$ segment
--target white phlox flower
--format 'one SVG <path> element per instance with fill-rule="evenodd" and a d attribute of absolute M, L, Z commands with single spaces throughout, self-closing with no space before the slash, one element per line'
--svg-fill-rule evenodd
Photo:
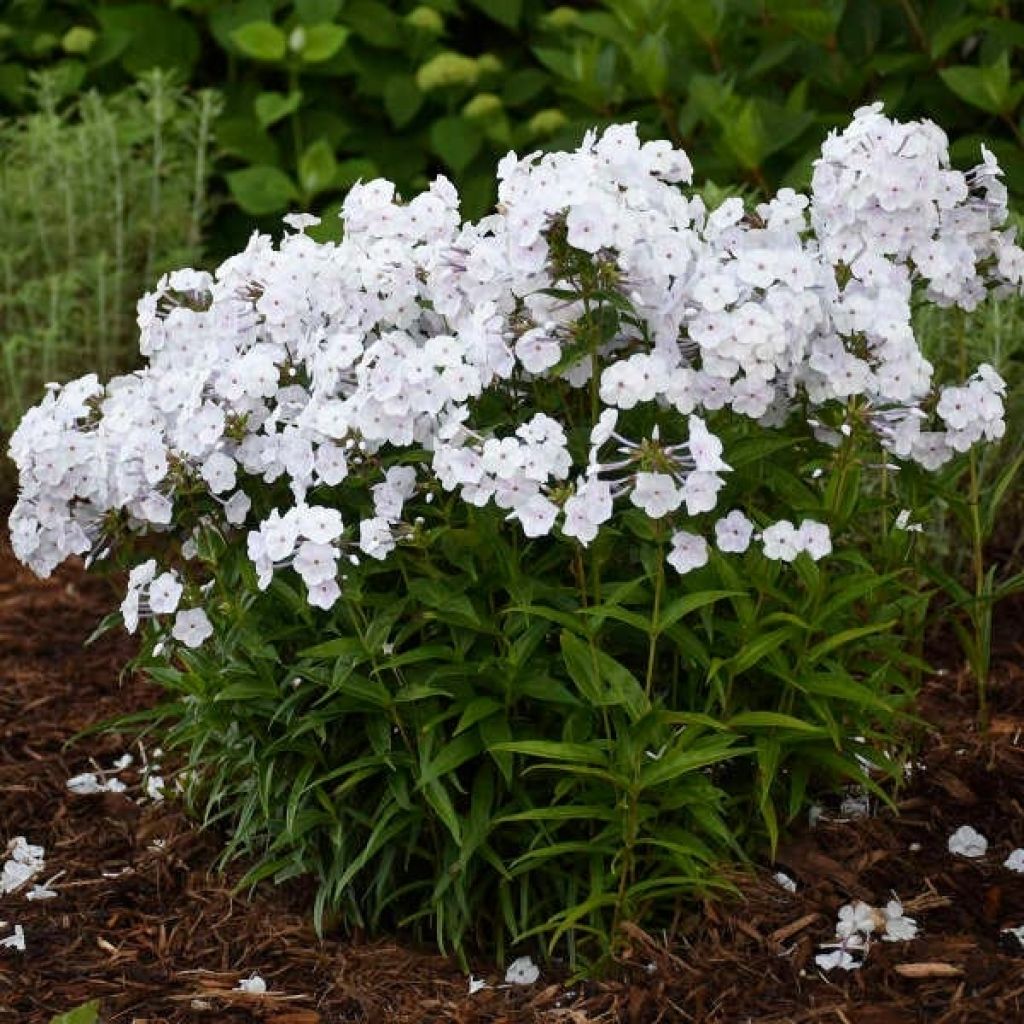
<path fill-rule="evenodd" d="M 667 141 L 642 142 L 634 124 L 588 132 L 576 151 L 506 155 L 497 168 L 498 208 L 478 221 L 461 220 L 457 189 L 443 176 L 406 201 L 387 180 L 360 182 L 344 198 L 342 241 L 317 243 L 307 232 L 317 218 L 289 213 L 281 241 L 259 233 L 212 272 L 184 268 L 164 275 L 137 306 L 141 368 L 102 384 L 94 374 L 50 388 L 9 440 L 20 483 L 9 527 L 15 555 L 43 577 L 72 555 L 102 561 L 135 536 L 164 541 L 165 558 L 141 560 L 130 571 L 120 613 L 129 632 L 151 621 L 167 649 L 198 648 L 213 636 L 214 603 L 203 588 L 203 533 L 243 538 L 261 589 L 284 571 L 299 580 L 312 607 L 330 610 L 343 596 L 342 558 L 383 560 L 418 536 L 420 505 L 444 494 L 476 508 L 493 507 L 529 541 L 550 536 L 589 546 L 617 513 L 651 517 L 672 541 L 668 564 L 685 573 L 707 561 L 709 539 L 721 554 L 741 554 L 755 541 L 768 559 L 823 558 L 833 545 L 826 523 L 780 519 L 757 530 L 741 509 L 716 513 L 731 480 L 731 423 L 756 432 L 781 428 L 806 408 L 823 443 L 841 445 L 854 426 L 878 440 L 888 462 L 938 469 L 961 452 L 1004 435 L 1006 386 L 994 368 L 983 364 L 963 382 L 939 382 L 920 346 L 911 314 L 919 300 L 966 309 L 1024 287 L 1024 254 L 1007 225 L 1007 192 L 991 153 L 967 173 L 951 168 L 946 137 L 931 121 L 897 123 L 876 104 L 856 111 L 849 126 L 825 140 L 806 196 L 787 188 L 749 210 L 735 197 L 711 210 L 691 189 L 691 160 Z M 584 259 L 615 300 L 601 310 L 613 319 L 595 335 L 594 308 L 571 268 Z M 586 389 L 590 421 L 571 423 L 559 396 Z M 498 429 L 477 421 L 492 398 L 509 413 Z M 538 412 L 528 395 L 556 395 Z"/>

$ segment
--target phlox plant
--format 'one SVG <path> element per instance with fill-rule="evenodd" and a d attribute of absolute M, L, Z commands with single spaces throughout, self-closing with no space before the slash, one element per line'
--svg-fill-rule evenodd
<path fill-rule="evenodd" d="M 131 632 L 145 624 L 141 665 L 172 697 L 160 713 L 167 740 L 184 750 L 186 796 L 206 820 L 226 826 L 228 854 L 250 857 L 248 880 L 314 875 L 317 923 L 409 928 L 460 952 L 543 937 L 550 952 L 591 963 L 614 951 L 624 921 L 679 922 L 687 898 L 727 888 L 725 864 L 772 847 L 817 790 L 853 781 L 885 797 L 884 778 L 897 778 L 917 661 L 906 647 L 925 600 L 904 566 L 872 564 L 861 540 L 865 522 L 898 520 L 900 494 L 877 483 L 905 470 L 932 472 L 1004 433 L 1002 378 L 985 364 L 942 386 L 911 327 L 916 305 L 969 308 L 1021 288 L 1024 254 L 1006 229 L 1006 193 L 991 155 L 967 174 L 950 168 L 944 134 L 933 123 L 893 123 L 874 105 L 824 143 L 808 196 L 787 189 L 751 208 L 733 197 L 712 208 L 691 192 L 687 154 L 621 125 L 587 137 L 577 152 L 505 158 L 499 166 L 497 211 L 477 222 L 461 223 L 455 189 L 443 178 L 406 203 L 385 180 L 356 185 L 343 203 L 344 239 L 320 244 L 306 234 L 316 218 L 291 214 L 279 245 L 261 234 L 212 274 L 187 269 L 166 275 L 138 307 L 144 369 L 102 385 L 94 375 L 53 390 L 23 421 L 10 445 L 22 482 L 10 529 L 16 554 L 43 575 L 74 553 L 129 570 L 120 616 Z"/>

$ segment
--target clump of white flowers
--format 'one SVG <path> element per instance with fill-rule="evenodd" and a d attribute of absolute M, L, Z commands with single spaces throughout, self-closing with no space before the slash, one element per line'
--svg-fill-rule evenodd
<path fill-rule="evenodd" d="M 876 105 L 858 110 L 849 128 L 825 141 L 808 196 L 786 188 L 748 212 L 737 198 L 712 209 L 682 188 L 692 180 L 690 160 L 666 141 L 641 143 L 631 124 L 588 134 L 577 152 L 505 157 L 499 166 L 497 211 L 477 222 L 461 223 L 457 191 L 444 177 L 406 203 L 385 180 L 356 185 L 343 203 L 344 240 L 319 244 L 304 232 L 317 219 L 293 215 L 279 245 L 260 233 L 212 274 L 188 269 L 168 274 L 138 305 L 143 369 L 103 384 L 93 375 L 56 387 L 23 420 L 10 442 L 21 485 L 10 528 L 16 555 L 43 576 L 71 554 L 103 559 L 129 535 L 163 535 L 165 553 L 134 565 L 122 609 L 128 629 L 154 617 L 180 645 L 198 647 L 213 633 L 200 583 L 188 573 L 202 528 L 243 532 L 261 588 L 286 567 L 301 577 L 310 605 L 329 609 L 343 592 L 346 563 L 384 558 L 417 528 L 405 505 L 445 490 L 478 507 L 495 507 L 527 537 L 561 536 L 587 546 L 619 510 L 639 510 L 670 538 L 664 557 L 681 574 L 706 564 L 711 546 L 738 554 L 756 542 L 769 559 L 822 558 L 832 550 L 828 527 L 816 520 L 757 522 L 753 508 L 718 508 L 732 471 L 726 447 L 710 426 L 715 417 L 747 418 L 766 430 L 809 421 L 818 440 L 838 446 L 853 430 L 876 439 L 890 456 L 932 467 L 1003 431 L 1003 381 L 988 365 L 957 386 L 938 388 L 911 326 L 912 297 L 971 310 L 987 294 L 1022 287 L 1024 255 L 1006 227 L 1006 192 L 991 154 L 967 174 L 950 168 L 945 135 L 931 122 L 894 123 Z M 589 393 L 589 451 L 573 454 L 569 436 L 579 425 L 532 406 L 531 394 Z M 476 413 L 490 396 L 503 400 L 511 418 L 499 432 L 480 424 Z M 634 409 L 648 409 L 653 428 L 629 431 L 621 422 Z"/>
<path fill-rule="evenodd" d="M 883 941 L 896 942 L 912 941 L 917 935 L 917 924 L 915 919 L 905 916 L 902 904 L 896 899 L 889 901 L 884 908 L 876 908 L 862 901 L 845 905 L 839 910 L 835 942 L 824 944 L 822 948 L 828 951 L 815 955 L 815 962 L 823 970 L 841 969 L 846 971 L 859 969 L 862 965 L 870 947 L 872 936 L 879 936 Z"/>

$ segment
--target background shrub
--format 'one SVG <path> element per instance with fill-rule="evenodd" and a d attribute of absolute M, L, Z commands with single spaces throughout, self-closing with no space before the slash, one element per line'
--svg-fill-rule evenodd
<path fill-rule="evenodd" d="M 37 75 L 31 90 L 32 111 L 0 124 L 0 438 L 11 431 L 48 381 L 61 381 L 91 369 L 105 375 L 131 367 L 137 358 L 135 302 L 155 277 L 172 266 L 198 258 L 203 227 L 208 213 L 206 191 L 210 167 L 210 133 L 219 102 L 211 91 L 189 97 L 161 71 L 146 72 L 136 84 L 106 97 L 92 91 L 63 104 L 61 74 L 51 70 Z"/>
<path fill-rule="evenodd" d="M 68 96 L 85 83 L 114 89 L 151 66 L 171 67 L 193 85 L 222 87 L 227 103 L 216 129 L 222 187 L 234 203 L 222 209 L 213 245 L 219 256 L 239 248 L 253 221 L 291 207 L 330 208 L 353 181 L 382 174 L 394 179 L 406 195 L 420 190 L 438 169 L 457 180 L 468 216 L 478 216 L 494 201 L 490 168 L 510 148 L 573 147 L 586 127 L 638 119 L 644 136 L 669 138 L 691 151 L 698 177 L 768 187 L 805 184 L 809 160 L 824 130 L 842 123 L 856 105 L 882 97 L 891 116 L 933 118 L 951 133 L 955 161 L 973 164 L 982 138 L 997 152 L 1013 189 L 1024 190 L 1022 144 L 1024 27 L 1003 0 L 830 0 L 812 5 L 796 0 L 603 0 L 551 6 L 538 0 L 256 0 L 108 3 L 87 14 L 78 3 L 23 0 L 9 10 L 0 28 L 0 96 L 11 111 L 24 108 L 30 68 L 52 66 Z"/>

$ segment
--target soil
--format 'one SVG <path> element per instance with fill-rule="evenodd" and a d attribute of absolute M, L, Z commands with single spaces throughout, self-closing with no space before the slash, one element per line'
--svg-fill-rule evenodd
<path fill-rule="evenodd" d="M 1024 877 L 1001 866 L 1012 849 L 1024 846 L 1024 636 L 1024 604 L 1005 611 L 992 693 L 993 721 L 987 736 L 976 732 L 970 687 L 964 673 L 951 670 L 930 680 L 922 693 L 920 715 L 933 724 L 896 813 L 881 808 L 862 820 L 823 822 L 798 834 L 779 853 L 777 866 L 740 878 L 741 900 L 694 907 L 670 947 L 636 929 L 615 980 L 568 986 L 546 971 L 535 986 L 504 987 L 493 965 L 476 965 L 491 986 L 470 996 L 466 977 L 452 961 L 398 944 L 315 937 L 304 886 L 261 886 L 251 896 L 233 892 L 234 875 L 215 872 L 219 838 L 195 828 L 173 804 L 141 801 L 137 772 L 124 771 L 128 794 L 74 795 L 65 786 L 68 778 L 139 750 L 128 736 L 100 732 L 73 739 L 82 730 L 158 700 L 159 692 L 143 680 L 119 675 L 132 650 L 130 640 L 113 632 L 86 649 L 81 643 L 116 599 L 110 586 L 71 567 L 39 582 L 0 549 L 0 845 L 18 834 L 46 848 L 45 879 L 60 872 L 55 900 L 29 902 L 22 891 L 0 897 L 1 938 L 17 923 L 25 929 L 26 951 L 0 948 L 0 1023 L 35 1024 L 96 998 L 108 1024 L 179 1024 L 201 1022 L 468 1024 L 706 1022 L 710 1024 L 913 1024 L 1008 1024 L 1024 1020 L 1024 947 L 1002 930 L 1024 925 Z M 821 972 L 813 961 L 819 945 L 832 939 L 838 907 L 856 898 L 883 906 L 896 893 L 920 924 L 920 937 L 908 943 L 874 942 L 862 970 Z M 946 839 L 965 822 L 989 838 L 988 853 L 975 861 L 949 854 Z M 258 971 L 270 989 L 263 997 L 236 991 L 239 981 Z M 780 867 L 798 882 L 789 894 L 771 876 Z"/>

